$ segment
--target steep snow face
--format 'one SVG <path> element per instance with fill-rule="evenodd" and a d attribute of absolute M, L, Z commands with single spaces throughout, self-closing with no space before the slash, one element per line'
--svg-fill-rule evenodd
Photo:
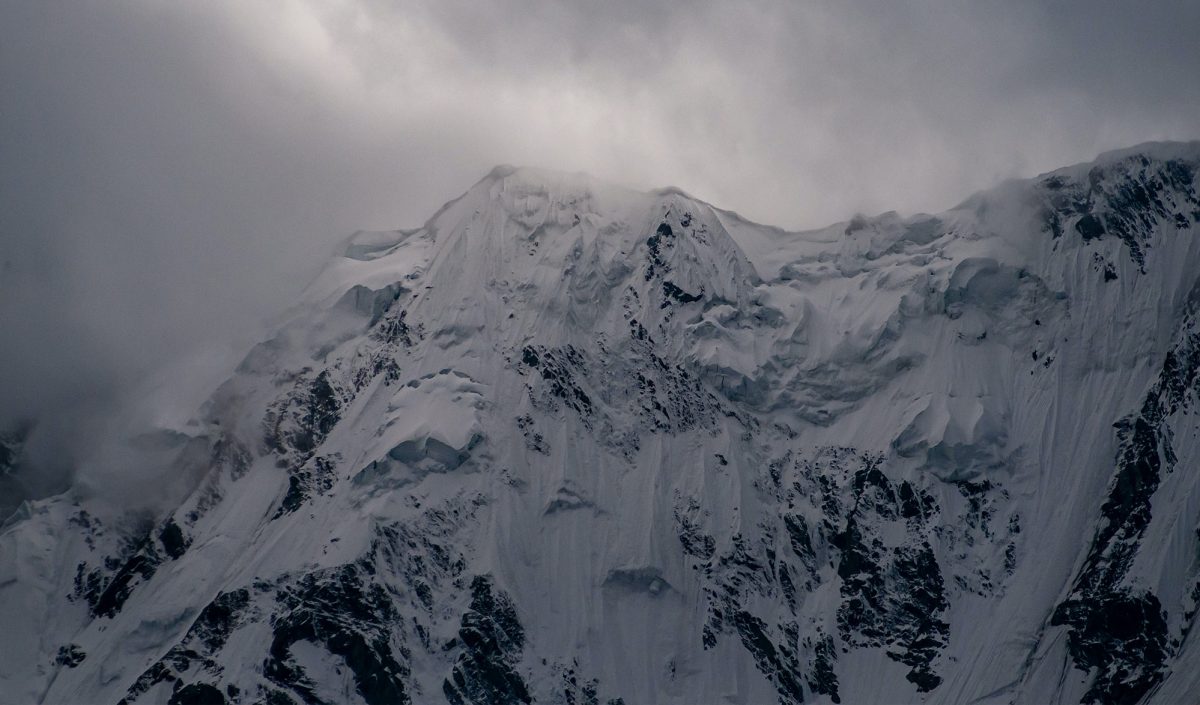
<path fill-rule="evenodd" d="M 0 621 L 9 635 L 0 662 L 2 691 L 21 702 L 427 703 L 1180 702 L 1199 688 L 1200 648 L 1189 636 L 1200 597 L 1200 475 L 1200 428 L 1193 413 L 1200 370 L 1200 144 L 1148 145 L 981 194 L 940 215 L 858 217 L 818 232 L 792 233 L 751 223 L 673 190 L 639 194 L 584 177 L 500 167 L 417 230 L 355 234 L 293 312 L 211 397 L 177 462 L 180 476 L 201 478 L 186 502 L 164 515 L 105 521 L 75 493 L 23 506 L 0 536 Z"/>

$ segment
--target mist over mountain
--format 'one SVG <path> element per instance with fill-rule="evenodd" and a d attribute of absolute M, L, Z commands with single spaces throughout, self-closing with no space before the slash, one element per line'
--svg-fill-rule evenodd
<path fill-rule="evenodd" d="M 240 361 L 208 360 L 137 388 L 186 385 L 197 407 L 162 415 L 127 443 L 150 461 L 135 507 L 104 495 L 104 474 L 20 506 L 0 531 L 0 620 L 10 637 L 0 649 L 0 689 L 20 702 L 229 703 L 1017 703 L 1183 703 L 1200 688 L 1200 653 L 1190 636 L 1200 597 L 1196 404 L 1200 390 L 1200 143 L 1148 143 L 979 193 L 941 214 L 855 216 L 820 230 L 794 231 L 759 224 L 674 189 L 639 191 L 581 174 L 499 166 L 417 229 L 356 232 Z M 19 470 L 27 436 L 15 431 L 0 441 L 4 478 Z"/>
<path fill-rule="evenodd" d="M 203 360 L 218 380 L 259 336 L 265 321 L 292 303 L 327 257 L 331 238 L 358 228 L 414 227 L 437 205 L 498 163 L 531 164 L 587 173 L 643 189 L 671 183 L 753 219 L 795 229 L 819 227 L 855 213 L 939 211 L 1005 178 L 1035 174 L 1143 140 L 1191 138 L 1200 132 L 1199 4 L 1182 0 L 1147 3 L 1066 1 L 965 5 L 944 0 L 900 3 L 758 0 L 748 7 L 716 1 L 571 3 L 554 8 L 526 0 L 481 3 L 461 0 L 324 0 L 161 2 L 115 0 L 90 3 L 0 2 L 0 281 L 0 427 L 36 420 L 29 443 L 40 487 L 60 486 L 82 472 L 121 476 L 124 459 L 97 470 L 93 449 L 141 416 L 155 417 L 195 405 L 194 396 L 163 393 L 160 410 L 131 409 L 148 380 Z"/>

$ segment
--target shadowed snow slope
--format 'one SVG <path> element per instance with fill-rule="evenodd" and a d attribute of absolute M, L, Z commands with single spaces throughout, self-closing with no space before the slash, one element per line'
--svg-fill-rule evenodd
<path fill-rule="evenodd" d="M 673 190 L 641 194 L 579 176 L 500 167 L 415 231 L 356 233 L 291 314 L 211 397 L 175 462 L 180 477 L 200 478 L 184 503 L 161 516 L 111 519 L 78 491 L 23 506 L 0 534 L 0 691 L 14 702 L 303 703 L 1067 703 L 1183 702 L 1200 689 L 1200 645 L 1189 637 L 1200 597 L 1198 392 L 1200 388 L 1200 144 L 1152 144 L 983 193 L 940 215 L 859 217 L 817 232 L 793 233 L 754 224 Z"/>

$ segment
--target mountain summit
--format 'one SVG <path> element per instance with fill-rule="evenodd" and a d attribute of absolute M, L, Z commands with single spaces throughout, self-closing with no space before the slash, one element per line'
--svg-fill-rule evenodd
<path fill-rule="evenodd" d="M 1200 692 L 1200 646 L 1190 635 L 1200 598 L 1200 422 L 1194 412 L 1200 391 L 1200 143 L 1144 145 L 980 194 L 941 215 L 859 217 L 810 233 L 760 226 L 672 189 L 643 194 L 580 176 L 501 166 L 414 231 L 355 233 L 278 330 L 270 331 L 205 405 L 173 468 L 192 491 L 177 508 L 135 521 L 104 521 L 79 492 L 25 504 L 0 533 L 0 621 L 8 635 L 0 664 L 0 691 L 17 703 L 576 703 L 1179 703 Z"/>

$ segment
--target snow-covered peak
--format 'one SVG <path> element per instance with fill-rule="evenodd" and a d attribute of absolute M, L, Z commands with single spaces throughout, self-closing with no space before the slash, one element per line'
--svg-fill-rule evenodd
<path fill-rule="evenodd" d="M 16 637 L 0 659 L 0 690 L 21 701 L 474 703 L 1183 702 L 1196 692 L 1200 647 L 1187 638 L 1197 616 L 1199 475 L 1185 471 L 1200 461 L 1200 211 L 1197 145 L 1153 144 L 987 191 L 941 214 L 858 216 L 810 233 L 763 226 L 669 188 L 642 194 L 581 175 L 499 167 L 416 230 L 356 233 L 310 288 L 289 321 L 269 333 L 211 399 L 174 464 L 196 487 L 177 508 L 123 524 L 104 521 L 68 495 L 29 505 L 0 535 L 0 622 Z"/>
<path fill-rule="evenodd" d="M 620 317 L 620 298 L 632 294 L 650 314 L 665 308 L 664 302 L 700 300 L 744 304 L 758 276 L 714 209 L 679 192 L 640 193 L 579 174 L 566 174 L 526 168 L 498 167 L 463 195 L 449 203 L 419 230 L 358 234 L 345 244 L 345 255 L 332 264 L 310 290 L 309 300 L 329 304 L 362 289 L 378 291 L 390 286 L 405 289 L 406 303 L 445 311 L 469 329 L 489 316 L 517 316 L 511 327 L 518 330 L 528 315 L 531 325 L 548 313 L 562 318 L 564 332 L 582 326 L 585 333 L 607 314 Z"/>

